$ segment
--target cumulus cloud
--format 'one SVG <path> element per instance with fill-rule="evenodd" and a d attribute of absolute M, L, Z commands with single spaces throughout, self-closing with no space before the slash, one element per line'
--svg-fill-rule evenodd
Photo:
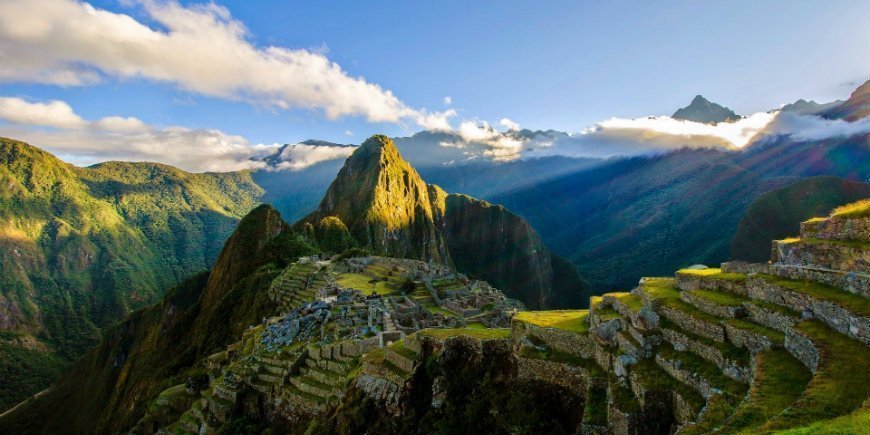
<path fill-rule="evenodd" d="M 67 103 L 60 101 L 51 101 L 47 103 L 29 102 L 21 98 L 9 97 L 0 97 L 0 118 L 12 123 L 63 128 L 82 128 L 88 123 L 77 115 Z"/>
<path fill-rule="evenodd" d="M 409 107 L 388 90 L 361 77 L 353 77 L 325 56 L 324 50 L 294 49 L 276 46 L 258 47 L 248 40 L 250 36 L 244 24 L 233 18 L 227 9 L 212 3 L 186 6 L 173 1 L 143 0 L 137 8 L 155 25 L 150 26 L 128 15 L 100 9 L 87 3 L 73 0 L 7 0 L 0 3 L 0 81 L 39 83 L 73 86 L 92 84 L 107 79 L 143 79 L 172 84 L 188 92 L 226 99 L 246 101 L 269 107 L 320 110 L 332 119 L 344 116 L 361 116 L 371 122 L 401 122 L 409 120 L 425 128 L 444 128 L 447 113 L 430 113 Z"/>
<path fill-rule="evenodd" d="M 0 136 L 13 137 L 47 149 L 76 164 L 85 165 L 110 160 L 139 161 L 156 161 L 173 165 L 189 171 L 227 171 L 265 167 L 265 162 L 251 160 L 275 152 L 279 145 L 250 144 L 245 138 L 211 129 L 191 129 L 175 126 L 161 128 L 149 125 L 136 118 L 112 116 L 89 122 L 78 115 L 64 101 L 52 101 L 47 103 L 29 102 L 20 98 L 0 97 L 0 119 L 6 122 L 0 125 Z"/>
<path fill-rule="evenodd" d="M 502 118 L 499 122 L 500 125 L 505 128 L 509 131 L 519 131 L 521 126 L 517 123 L 507 118 Z"/>
<path fill-rule="evenodd" d="M 352 146 L 336 146 L 316 145 L 300 144 L 292 144 L 284 146 L 279 156 L 280 162 L 276 165 L 278 169 L 300 170 L 321 162 L 336 159 L 348 157 L 356 148 Z"/>
<path fill-rule="evenodd" d="M 452 97 L 450 96 L 445 96 L 443 100 L 445 105 L 449 105 L 448 106 L 452 104 Z"/>

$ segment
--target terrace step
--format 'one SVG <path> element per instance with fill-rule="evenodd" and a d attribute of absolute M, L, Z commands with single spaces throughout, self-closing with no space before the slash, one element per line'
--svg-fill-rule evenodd
<path fill-rule="evenodd" d="M 631 389 L 626 385 L 621 384 L 612 377 L 608 383 L 608 426 L 612 433 L 642 433 L 641 428 L 643 421 L 643 412 L 641 407 Z"/>
<path fill-rule="evenodd" d="M 694 306 L 700 310 L 715 316 L 725 318 L 740 318 L 746 316 L 746 311 L 743 304 L 749 300 L 735 294 L 716 290 L 696 289 L 694 290 L 683 290 L 680 295 L 681 300 Z"/>
<path fill-rule="evenodd" d="M 758 429 L 762 431 L 777 431 L 805 424 L 809 421 L 823 420 L 849 414 L 863 405 L 870 394 L 870 348 L 837 332 L 818 320 L 809 320 L 796 325 L 786 339 L 786 348 L 792 355 L 803 363 L 814 375 L 799 398 L 783 412 L 772 418 Z"/>
<path fill-rule="evenodd" d="M 301 391 L 326 399 L 337 395 L 337 390 L 327 384 L 322 383 L 308 376 L 291 377 L 291 384 Z"/>
<path fill-rule="evenodd" d="M 866 298 L 870 298 L 870 273 L 863 273 L 855 271 L 846 271 L 830 269 L 816 266 L 808 266 L 777 264 L 771 266 L 771 273 L 784 278 L 795 280 L 800 280 L 813 281 L 839 288 L 843 290 Z"/>
<path fill-rule="evenodd" d="M 677 350 L 690 352 L 713 363 L 722 370 L 724 374 L 739 382 L 748 383 L 751 376 L 750 369 L 750 354 L 747 349 L 734 346 L 728 343 L 723 343 L 686 331 L 670 321 L 664 320 L 660 325 L 664 340 Z"/>
<path fill-rule="evenodd" d="M 334 372 L 323 369 L 319 367 L 303 367 L 300 372 L 305 376 L 332 387 L 339 387 L 343 385 L 345 380 L 343 376 Z"/>
<path fill-rule="evenodd" d="M 812 375 L 801 363 L 785 350 L 777 349 L 757 353 L 754 357 L 754 375 L 747 398 L 735 408 L 734 412 L 727 420 L 724 426 L 719 429 L 719 433 L 733 433 L 752 430 L 767 422 L 770 417 L 779 414 L 798 399 L 803 392 Z"/>
<path fill-rule="evenodd" d="M 725 272 L 718 268 L 708 268 L 706 269 L 682 269 L 676 272 L 675 277 L 675 283 L 677 287 L 684 291 L 697 290 L 719 290 L 743 296 L 747 295 L 746 284 L 747 275 L 742 273 Z"/>
<path fill-rule="evenodd" d="M 668 344 L 661 345 L 654 361 L 666 372 L 679 381 L 692 388 L 708 400 L 714 395 L 722 393 L 729 397 L 735 403 L 744 397 L 747 387 L 744 383 L 739 382 L 725 375 L 718 366 L 692 353 L 678 351 Z"/>
<path fill-rule="evenodd" d="M 781 348 L 784 344 L 785 335 L 780 331 L 770 328 L 742 319 L 730 319 L 723 323 L 726 331 L 727 340 L 737 346 L 746 348 L 753 352 L 757 352 L 774 348 Z"/>
<path fill-rule="evenodd" d="M 870 344 L 870 299 L 865 298 L 854 294 L 845 292 L 837 288 L 816 282 L 792 280 L 773 275 L 757 274 L 749 279 L 749 287 L 750 297 L 782 306 L 794 311 L 801 312 L 806 311 L 810 315 L 821 320 L 837 331 L 848 336 L 859 340 L 866 344 Z"/>

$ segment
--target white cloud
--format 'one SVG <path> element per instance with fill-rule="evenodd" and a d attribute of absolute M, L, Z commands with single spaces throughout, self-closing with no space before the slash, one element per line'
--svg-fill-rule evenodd
<path fill-rule="evenodd" d="M 347 130 L 343 133 L 347 136 L 353 136 L 354 134 L 351 130 Z"/>
<path fill-rule="evenodd" d="M 837 137 L 845 137 L 870 133 L 870 116 L 851 122 L 840 120 L 830 120 L 810 115 L 802 115 L 785 112 L 780 114 L 774 120 L 763 129 L 761 133 L 767 135 L 790 135 L 794 140 L 805 141 L 811 141 Z"/>
<path fill-rule="evenodd" d="M 517 123 L 507 118 L 502 118 L 499 122 L 500 125 L 505 128 L 509 131 L 519 131 L 521 126 Z"/>
<path fill-rule="evenodd" d="M 29 102 L 21 98 L 9 97 L 0 97 L 0 118 L 12 123 L 62 128 L 83 128 L 87 123 L 82 118 L 75 114 L 73 110 L 67 103 L 60 101 L 52 101 L 45 103 Z"/>
<path fill-rule="evenodd" d="M 324 161 L 347 157 L 357 148 L 350 146 L 333 146 L 319 145 L 297 144 L 292 144 L 284 147 L 279 157 L 282 161 L 277 165 L 278 169 L 300 170 Z"/>
<path fill-rule="evenodd" d="M 142 120 L 132 117 L 111 116 L 103 118 L 92 124 L 96 129 L 113 132 L 124 132 L 129 133 L 147 131 L 150 127 L 146 125 Z"/>
<path fill-rule="evenodd" d="M 414 117 L 415 122 L 420 126 L 427 130 L 444 131 L 451 131 L 452 127 L 450 126 L 449 119 L 456 116 L 457 112 L 452 109 L 441 112 L 428 113 L 425 111 L 419 111 Z"/>
<path fill-rule="evenodd" d="M 212 3 L 186 6 L 173 1 L 143 0 L 138 8 L 155 26 L 149 26 L 128 15 L 99 9 L 87 3 L 71 0 L 7 0 L 0 3 L 0 81 L 56 84 L 67 86 L 92 84 L 106 79 L 142 79 L 173 84 L 186 91 L 214 97 L 245 101 L 265 106 L 319 110 L 332 119 L 344 116 L 361 116 L 371 122 L 399 122 L 408 119 L 426 128 L 445 126 L 444 114 L 430 114 L 407 106 L 389 91 L 360 77 L 353 77 L 325 56 L 323 49 L 293 49 L 276 46 L 257 47 L 249 41 L 249 34 L 243 23 L 234 19 L 226 8 Z"/>
<path fill-rule="evenodd" d="M 58 154 L 76 164 L 86 165 L 109 160 L 140 161 L 155 161 L 169 164 L 191 171 L 228 171 L 263 167 L 265 163 L 251 159 L 269 154 L 278 149 L 278 145 L 250 144 L 245 138 L 211 129 L 191 129 L 175 126 L 162 128 L 149 125 L 138 119 L 113 116 L 90 122 L 77 115 L 67 103 L 60 101 L 45 103 L 34 103 L 18 98 L 0 97 L 0 117 L 6 124 L 0 124 L 0 136 L 10 137 L 25 141 Z"/>
<path fill-rule="evenodd" d="M 452 104 L 452 100 L 451 96 L 445 96 L 443 100 L 445 105 L 449 105 L 448 106 Z"/>

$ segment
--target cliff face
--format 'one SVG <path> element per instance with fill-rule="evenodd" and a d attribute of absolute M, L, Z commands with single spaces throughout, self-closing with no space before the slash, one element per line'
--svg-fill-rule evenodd
<path fill-rule="evenodd" d="M 334 216 L 341 220 L 361 244 L 376 252 L 449 264 L 450 258 L 442 236 L 436 227 L 436 214 L 428 187 L 413 168 L 401 157 L 392 140 L 385 136 L 377 135 L 365 141 L 347 160 L 328 190 L 317 210 L 302 221 L 316 225 L 324 218 Z"/>
<path fill-rule="evenodd" d="M 344 223 L 359 245 L 381 255 L 417 259 L 455 266 L 458 271 L 489 282 L 501 289 L 509 296 L 520 300 L 532 307 L 579 306 L 586 302 L 585 285 L 574 269 L 551 254 L 528 223 L 505 208 L 463 195 L 447 194 L 436 185 L 427 185 L 417 173 L 400 155 L 392 140 L 385 136 L 377 135 L 368 139 L 347 160 L 315 212 L 296 224 L 297 230 L 309 225 L 316 228 L 325 218 L 334 217 Z M 556 274 L 553 263 L 561 263 Z"/>

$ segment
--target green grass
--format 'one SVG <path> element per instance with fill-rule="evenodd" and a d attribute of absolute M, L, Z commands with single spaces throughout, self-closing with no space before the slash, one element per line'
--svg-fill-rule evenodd
<path fill-rule="evenodd" d="M 583 423 L 588 425 L 603 426 L 607 426 L 608 408 L 607 388 L 603 386 L 599 387 L 590 386 L 587 391 L 584 408 Z"/>
<path fill-rule="evenodd" d="M 620 411 L 628 413 L 633 413 L 641 411 L 640 405 L 629 387 L 620 385 L 616 380 L 614 376 L 611 376 L 609 380 L 609 396 L 610 400 Z"/>
<path fill-rule="evenodd" d="M 870 393 L 870 382 L 867 382 L 867 373 L 870 373 L 870 351 L 866 345 L 851 339 L 831 329 L 818 320 L 809 320 L 796 325 L 795 329 L 811 338 L 821 350 L 822 355 L 817 372 L 807 385 L 806 389 L 798 400 L 781 414 L 767 423 L 762 429 L 769 430 L 777 430 L 809 425 L 817 421 L 834 418 L 852 413 L 864 403 Z"/>
<path fill-rule="evenodd" d="M 834 217 L 855 218 L 870 217 L 870 199 L 865 199 L 853 203 L 838 207 L 832 211 L 831 216 Z"/>
<path fill-rule="evenodd" d="M 616 311 L 613 307 L 609 306 L 602 308 L 599 307 L 593 310 L 593 313 L 597 316 L 600 321 L 604 322 L 609 321 L 615 319 L 621 318 L 620 313 Z"/>
<path fill-rule="evenodd" d="M 484 323 L 477 321 L 475 322 L 471 322 L 466 325 L 466 328 L 473 329 L 487 329 L 487 327 Z"/>
<path fill-rule="evenodd" d="M 417 357 L 417 353 L 407 347 L 404 342 L 400 340 L 390 345 L 390 349 L 408 359 L 413 360 Z"/>
<path fill-rule="evenodd" d="M 514 318 L 515 320 L 537 326 L 564 330 L 582 334 L 588 331 L 588 319 L 589 310 L 551 310 L 549 311 L 525 311 L 517 313 Z"/>
<path fill-rule="evenodd" d="M 742 306 L 747 300 L 746 298 L 742 298 L 730 293 L 711 290 L 699 289 L 688 291 L 688 293 L 707 300 L 719 305 L 734 307 Z"/>
<path fill-rule="evenodd" d="M 750 301 L 752 304 L 765 309 L 782 315 L 788 317 L 790 317 L 796 320 L 800 319 L 801 315 L 800 313 L 786 307 L 776 304 L 760 300 L 755 299 Z"/>
<path fill-rule="evenodd" d="M 619 292 L 617 293 L 608 293 L 605 295 L 615 298 L 627 306 L 631 311 L 635 312 L 639 312 L 642 307 L 643 309 L 643 302 L 640 297 L 629 292 Z"/>
<path fill-rule="evenodd" d="M 828 420 L 819 421 L 802 427 L 776 432 L 781 435 L 814 435 L 818 434 L 835 435 L 852 435 L 856 434 L 867 433 L 870 426 L 870 404 L 866 404 L 861 409 L 851 414 Z"/>
<path fill-rule="evenodd" d="M 428 305 L 430 306 L 426 306 L 426 309 L 432 313 L 438 313 L 443 315 L 446 317 L 457 317 L 459 316 L 455 313 L 445 308 L 440 307 L 436 305 Z"/>
<path fill-rule="evenodd" d="M 870 316 L 870 299 L 864 298 L 858 295 L 844 291 L 835 287 L 811 281 L 797 280 L 792 280 L 773 275 L 761 274 L 756 275 L 766 281 L 774 285 L 836 304 L 843 307 L 852 313 L 859 316 Z"/>
<path fill-rule="evenodd" d="M 397 290 L 393 288 L 389 287 L 385 281 L 378 280 L 374 280 L 370 277 L 366 275 L 357 273 L 343 273 L 338 276 L 337 283 L 341 286 L 347 288 L 351 288 L 359 290 L 366 295 L 370 295 L 374 294 L 385 295 L 393 293 Z"/>
<path fill-rule="evenodd" d="M 720 268 L 709 268 L 705 269 L 679 269 L 676 274 L 699 277 L 704 277 L 734 281 L 745 281 L 746 277 L 746 274 L 727 272 L 722 272 Z"/>
<path fill-rule="evenodd" d="M 460 336 L 465 336 L 482 340 L 489 339 L 500 339 L 509 338 L 510 334 L 510 330 L 506 328 L 472 329 L 470 328 L 428 328 L 417 332 L 422 336 L 427 336 L 439 339 L 445 339 Z"/>
<path fill-rule="evenodd" d="M 720 394 L 711 397 L 707 402 L 705 411 L 702 417 L 697 424 L 687 428 L 679 433 L 685 435 L 706 434 L 721 426 L 724 421 L 731 415 L 734 408 L 733 404 L 728 398 Z"/>
<path fill-rule="evenodd" d="M 723 432 L 728 433 L 751 430 L 763 424 L 780 413 L 796 401 L 804 390 L 812 375 L 802 363 L 785 350 L 777 349 L 757 353 L 755 357 L 755 376 L 749 392 L 748 399 L 738 406 L 723 428 Z"/>
<path fill-rule="evenodd" d="M 680 311 L 699 320 L 710 323 L 719 324 L 722 319 L 705 312 L 692 305 L 685 302 L 680 299 L 681 290 L 674 286 L 674 280 L 669 278 L 647 278 L 642 287 L 642 291 L 652 298 L 658 301 L 664 306 Z"/>

